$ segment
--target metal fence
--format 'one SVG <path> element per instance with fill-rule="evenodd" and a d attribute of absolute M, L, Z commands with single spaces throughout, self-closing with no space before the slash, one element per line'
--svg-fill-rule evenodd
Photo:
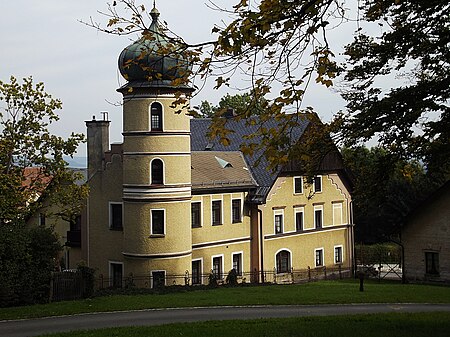
<path fill-rule="evenodd" d="M 78 271 L 67 270 L 62 272 L 56 272 L 52 273 L 51 281 L 50 286 L 50 293 L 49 300 L 52 301 L 73 300 L 82 298 L 83 295 L 84 285 L 82 273 Z"/>
<path fill-rule="evenodd" d="M 154 276 L 150 273 L 147 275 L 135 275 L 131 273 L 125 277 L 118 279 L 111 278 L 100 275 L 96 280 L 96 289 L 117 288 L 156 288 L 168 286 L 185 286 L 210 285 L 212 281 L 217 285 L 222 285 L 227 283 L 227 279 L 228 273 L 223 273 L 219 275 L 215 275 L 212 273 L 197 274 L 193 275 L 187 271 L 182 275 L 175 275 L 167 274 Z M 287 272 L 279 273 L 275 269 L 268 271 L 263 271 L 243 272 L 237 276 L 238 283 L 264 283 L 287 284 L 312 282 L 317 280 L 338 279 L 348 278 L 352 277 L 352 273 L 351 268 L 338 266 L 336 267 L 327 267 L 300 269 L 292 269 Z"/>

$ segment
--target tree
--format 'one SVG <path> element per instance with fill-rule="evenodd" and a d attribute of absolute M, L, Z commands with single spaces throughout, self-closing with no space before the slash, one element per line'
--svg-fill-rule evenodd
<path fill-rule="evenodd" d="M 420 201 L 425 199 L 436 187 L 434 183 L 421 164 L 413 160 L 404 160 L 381 147 L 368 148 L 362 146 L 354 148 L 344 148 L 342 152 L 345 164 L 352 172 L 355 178 L 355 186 L 352 198 L 354 203 L 354 219 L 356 240 L 371 243 L 389 240 L 390 236 L 398 236 L 402 224 L 405 218 Z"/>
<path fill-rule="evenodd" d="M 23 224 L 34 211 L 43 207 L 40 197 L 45 193 L 51 198 L 53 203 L 58 203 L 73 216 L 81 207 L 81 201 L 86 195 L 86 187 L 77 185 L 72 183 L 78 178 L 73 172 L 67 169 L 67 163 L 63 160 L 63 156 L 72 156 L 80 142 L 84 140 L 84 136 L 80 134 L 73 134 L 66 140 L 49 132 L 48 126 L 59 119 L 54 110 L 62 108 L 61 102 L 45 92 L 43 83 L 38 83 L 34 85 L 31 77 L 23 79 L 23 83 L 19 83 L 16 78 L 11 77 L 10 83 L 0 82 L 0 101 L 5 102 L 0 112 L 1 124 L 0 143 L 0 193 L 1 197 L 0 214 L 0 224 L 10 223 Z M 70 209 L 65 208 L 67 196 L 78 195 L 78 209 L 73 202 Z M 25 174 L 25 168 L 35 167 L 31 174 Z"/>
<path fill-rule="evenodd" d="M 48 130 L 48 126 L 59 119 L 54 110 L 61 108 L 61 102 L 45 92 L 43 83 L 34 84 L 31 77 L 23 79 L 21 84 L 12 76 L 9 84 L 0 80 L 0 100 L 2 104 L 0 108 L 0 271 L 0 306 L 5 306 L 48 301 L 48 290 L 51 271 L 55 270 L 55 259 L 60 249 L 58 239 L 51 229 L 37 226 L 28 228 L 25 223 L 33 213 L 44 208 L 43 199 L 48 198 L 50 205 L 59 205 L 61 210 L 58 214 L 68 220 L 73 218 L 79 213 L 87 194 L 87 187 L 74 184 L 77 176 L 67 169 L 67 164 L 62 157 L 66 155 L 73 155 L 79 143 L 85 139 L 83 135 L 73 134 L 66 140 L 51 134 Z"/>
<path fill-rule="evenodd" d="M 435 171 L 440 170 L 448 174 L 450 167 L 450 105 L 450 63 L 449 54 L 450 32 L 450 5 L 448 1 L 430 0 L 409 0 L 395 1 L 379 0 L 363 2 L 364 17 L 366 21 L 379 24 L 382 32 L 379 36 L 371 36 L 359 31 L 352 43 L 346 47 L 347 62 L 343 73 L 350 89 L 342 95 L 348 102 L 347 111 L 337 119 L 342 123 L 339 128 L 348 146 L 377 137 L 380 144 L 390 151 L 406 158 L 419 158 Z M 382 85 L 383 78 L 389 78 L 389 83 L 387 88 Z M 394 76 L 400 77 L 401 81 L 392 80 Z"/>
<path fill-rule="evenodd" d="M 253 115 L 256 116 L 264 112 L 264 108 L 267 104 L 267 102 L 262 96 L 258 99 L 250 92 L 242 94 L 237 94 L 233 95 L 227 94 L 221 98 L 218 105 L 216 106 L 207 101 L 202 101 L 200 106 L 195 108 L 201 113 L 193 115 L 199 117 L 214 117 L 214 115 L 223 116 L 231 111 L 233 116 L 245 114 L 247 111 L 251 111 Z"/>
<path fill-rule="evenodd" d="M 298 156 L 285 136 L 295 124 L 313 115 L 310 109 L 302 107 L 303 96 L 309 84 L 314 81 L 327 87 L 332 86 L 340 74 L 347 82 L 347 88 L 343 95 L 348 101 L 348 111 L 338 114 L 332 122 L 323 126 L 324 134 L 332 135 L 334 140 L 347 145 L 356 145 L 374 137 L 388 150 L 405 158 L 419 158 L 427 164 L 441 169 L 448 178 L 449 167 L 449 64 L 448 57 L 450 4 L 442 0 L 363 0 L 357 3 L 341 0 L 240 0 L 229 10 L 223 9 L 233 20 L 223 27 L 217 25 L 211 30 L 217 35 L 214 40 L 190 45 L 178 37 L 172 37 L 173 45 L 167 52 L 183 52 L 196 67 L 183 79 L 187 82 L 192 73 L 202 78 L 214 76 L 217 88 L 228 85 L 235 73 L 245 73 L 250 77 L 249 86 L 257 100 L 265 97 L 268 102 L 259 118 L 261 141 L 250 148 L 270 148 L 269 153 L 280 152 L 280 156 L 271 156 L 272 167 L 285 164 Z M 146 10 L 143 5 L 137 6 L 134 0 L 121 0 L 113 3 L 104 14 L 108 20 L 106 27 L 91 21 L 90 25 L 105 32 L 122 35 L 142 30 L 151 38 L 145 18 Z M 374 23 L 382 26 L 381 36 L 365 35 L 362 27 L 356 33 L 355 41 L 346 47 L 346 59 L 339 65 L 327 37 L 329 29 L 339 29 L 339 24 L 347 19 L 346 3 L 358 13 L 355 20 L 361 23 L 360 27 Z M 409 84 L 391 89 L 387 93 L 377 86 L 376 77 L 387 77 L 401 71 L 408 73 Z M 218 137 L 225 143 L 229 142 L 226 121 L 215 118 L 210 134 Z M 244 119 L 254 124 L 253 111 L 248 110 L 236 115 L 234 119 Z M 132 16 L 118 14 L 118 4 L 123 5 Z M 277 125 L 268 128 L 263 124 L 269 119 L 277 120 Z M 323 157 L 330 149 L 324 148 Z"/>

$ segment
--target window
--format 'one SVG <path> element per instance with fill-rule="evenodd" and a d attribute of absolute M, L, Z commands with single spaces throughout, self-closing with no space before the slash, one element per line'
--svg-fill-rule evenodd
<path fill-rule="evenodd" d="M 318 267 L 323 266 L 323 248 L 319 249 L 316 249 L 315 252 L 315 267 Z"/>
<path fill-rule="evenodd" d="M 232 202 L 232 221 L 233 223 L 237 223 L 242 222 L 241 217 L 241 199 L 233 199 Z"/>
<path fill-rule="evenodd" d="M 41 226 L 45 226 L 46 224 L 46 217 L 45 213 L 40 213 L 39 216 L 39 225 Z"/>
<path fill-rule="evenodd" d="M 303 231 L 304 223 L 304 214 L 303 210 L 296 210 L 295 213 L 295 221 L 296 231 Z"/>
<path fill-rule="evenodd" d="M 303 181 L 302 177 L 294 177 L 294 194 L 302 194 L 303 192 Z"/>
<path fill-rule="evenodd" d="M 233 269 L 236 271 L 237 275 L 241 276 L 242 274 L 242 253 L 233 253 L 232 257 Z"/>
<path fill-rule="evenodd" d="M 70 223 L 70 231 L 81 231 L 81 216 L 79 215 L 74 218 L 76 219 L 71 220 Z"/>
<path fill-rule="evenodd" d="M 213 201 L 212 202 L 212 225 L 221 225 L 222 223 L 222 201 L 220 200 L 215 200 Z"/>
<path fill-rule="evenodd" d="M 317 176 L 315 177 L 314 178 L 314 192 L 322 192 L 322 176 Z"/>
<path fill-rule="evenodd" d="M 334 249 L 334 263 L 337 264 L 341 264 L 343 261 L 342 246 L 335 246 Z"/>
<path fill-rule="evenodd" d="M 342 218 L 342 203 L 334 203 L 333 206 L 333 224 L 336 225 L 340 225 L 343 223 Z"/>
<path fill-rule="evenodd" d="M 201 227 L 201 202 L 192 202 L 191 205 L 191 224 L 192 228 L 196 228 Z"/>
<path fill-rule="evenodd" d="M 151 131 L 162 131 L 162 106 L 159 102 L 155 102 L 151 104 Z"/>
<path fill-rule="evenodd" d="M 152 271 L 152 288 L 161 288 L 165 286 L 166 272 L 164 271 Z"/>
<path fill-rule="evenodd" d="M 115 288 L 121 288 L 123 283 L 123 264 L 121 263 L 110 262 L 110 266 L 109 270 L 110 274 L 110 286 L 114 287 Z"/>
<path fill-rule="evenodd" d="M 283 232 L 283 214 L 275 214 L 274 221 L 275 230 L 275 234 L 279 234 Z"/>
<path fill-rule="evenodd" d="M 276 267 L 277 273 L 284 273 L 289 272 L 291 268 L 290 265 L 290 252 L 286 250 L 282 250 L 276 254 Z"/>
<path fill-rule="evenodd" d="M 222 277 L 222 270 L 223 272 L 222 265 L 222 256 L 215 256 L 217 257 L 213 257 L 212 264 L 213 265 L 212 272 L 216 279 L 221 279 Z"/>
<path fill-rule="evenodd" d="M 201 274 L 201 260 L 193 260 L 192 263 L 192 284 L 200 284 L 202 283 Z"/>
<path fill-rule="evenodd" d="M 439 270 L 439 253 L 435 252 L 425 252 L 425 260 L 426 274 L 431 275 L 435 275 L 435 276 L 439 275 L 440 271 Z"/>
<path fill-rule="evenodd" d="M 123 207 L 122 203 L 110 203 L 110 229 L 115 230 L 122 230 L 123 228 Z"/>
<path fill-rule="evenodd" d="M 322 228 L 323 222 L 323 206 L 314 206 L 314 224 L 316 229 L 318 229 Z"/>
<path fill-rule="evenodd" d="M 159 159 L 153 159 L 151 163 L 151 184 L 154 185 L 162 185 L 163 183 L 163 162 Z"/>
<path fill-rule="evenodd" d="M 163 235 L 165 234 L 164 229 L 165 215 L 165 211 L 163 210 L 151 210 L 151 234 L 154 235 Z"/>

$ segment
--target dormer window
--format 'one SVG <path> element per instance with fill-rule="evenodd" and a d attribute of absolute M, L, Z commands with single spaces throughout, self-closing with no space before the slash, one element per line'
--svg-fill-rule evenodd
<path fill-rule="evenodd" d="M 163 162 L 159 159 L 154 159 L 151 163 L 151 184 L 154 185 L 161 185 L 164 183 L 163 180 Z"/>
<path fill-rule="evenodd" d="M 155 102 L 151 104 L 150 123 L 150 127 L 151 131 L 162 131 L 162 106 L 159 102 Z"/>

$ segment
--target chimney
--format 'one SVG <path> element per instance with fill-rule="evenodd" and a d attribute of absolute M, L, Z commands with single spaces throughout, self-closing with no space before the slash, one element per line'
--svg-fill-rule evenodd
<path fill-rule="evenodd" d="M 87 143 L 88 165 L 88 180 L 98 171 L 103 169 L 103 165 L 105 157 L 105 152 L 109 150 L 109 127 L 110 121 L 107 120 L 107 112 L 102 112 L 103 116 L 103 120 L 96 120 L 94 115 L 92 121 L 86 121 L 87 131 Z"/>

